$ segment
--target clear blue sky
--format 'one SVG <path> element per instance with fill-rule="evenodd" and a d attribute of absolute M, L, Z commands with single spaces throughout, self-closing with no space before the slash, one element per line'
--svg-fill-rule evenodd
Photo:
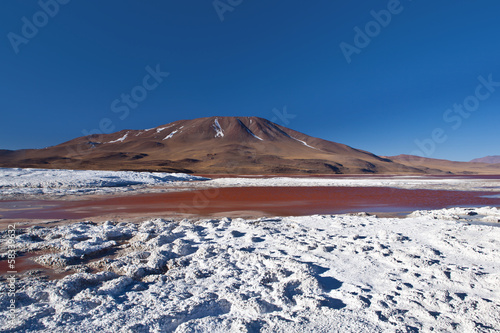
<path fill-rule="evenodd" d="M 500 87 L 479 88 L 480 99 L 475 97 L 479 75 L 500 83 L 500 1 L 431 0 L 371 1 L 340 1 L 322 0 L 308 1 L 220 0 L 215 8 L 212 0 L 62 1 L 56 13 L 55 0 L 41 0 L 52 16 L 44 14 L 38 1 L 7 1 L 1 3 L 0 22 L 2 36 L 0 70 L 0 149 L 39 148 L 57 144 L 98 128 L 103 118 L 113 130 L 149 128 L 177 120 L 209 116 L 260 116 L 313 136 L 343 143 L 381 155 L 412 153 L 419 149 L 427 157 L 465 160 L 499 153 Z M 148 74 L 147 65 L 153 71 L 158 64 L 160 71 L 170 73 L 159 83 L 147 76 L 145 91 L 143 80 Z M 474 112 L 446 110 L 465 101 Z M 121 98 L 133 91 L 139 102 L 129 101 L 129 107 Z M 276 109 L 282 114 L 285 106 L 288 114 L 296 116 L 285 121 L 276 116 Z M 372 36 L 369 43 L 358 36 L 355 27 Z M 383 11 L 377 24 L 371 11 Z M 37 33 L 29 29 L 34 22 L 39 25 Z M 418 147 L 414 140 L 424 143 L 424 149 Z"/>

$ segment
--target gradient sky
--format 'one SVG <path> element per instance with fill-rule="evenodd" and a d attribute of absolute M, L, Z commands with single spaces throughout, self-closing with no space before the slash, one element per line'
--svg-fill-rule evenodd
<path fill-rule="evenodd" d="M 430 0 L 337 1 L 325 0 L 306 1 L 218 0 L 216 9 L 212 0 L 85 1 L 61 0 L 57 12 L 53 0 L 42 0 L 53 16 L 43 14 L 39 1 L 8 1 L 1 3 L 0 24 L 3 40 L 0 44 L 0 149 L 39 148 L 54 145 L 98 128 L 105 118 L 104 130 L 139 129 L 154 127 L 177 120 L 211 116 L 259 116 L 310 135 L 342 143 L 381 155 L 419 153 L 428 157 L 461 160 L 499 154 L 500 97 L 500 1 Z M 145 81 L 150 90 L 144 90 L 143 80 L 148 73 L 147 66 L 170 74 L 158 84 L 151 77 Z M 120 99 L 133 91 L 140 102 L 127 105 Z M 479 76 L 499 83 L 480 88 Z M 472 111 L 453 109 L 455 104 L 464 104 Z M 39 25 L 37 33 L 28 28 L 34 21 Z M 341 45 L 350 52 L 350 64 L 345 56 Z M 377 24 L 372 11 L 381 15 Z"/>

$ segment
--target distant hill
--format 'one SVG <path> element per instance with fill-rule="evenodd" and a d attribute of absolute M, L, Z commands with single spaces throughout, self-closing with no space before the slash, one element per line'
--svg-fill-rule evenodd
<path fill-rule="evenodd" d="M 500 155 L 494 155 L 492 156 L 488 156 L 480 158 L 477 158 L 470 161 L 471 162 L 484 163 L 488 163 L 493 164 L 500 163 Z"/>
<path fill-rule="evenodd" d="M 420 169 L 430 174 L 438 174 L 443 172 L 451 174 L 500 174 L 500 164 L 490 164 L 470 162 L 462 162 L 439 159 L 428 158 L 411 155 L 399 155 L 387 157 L 395 162 Z"/>

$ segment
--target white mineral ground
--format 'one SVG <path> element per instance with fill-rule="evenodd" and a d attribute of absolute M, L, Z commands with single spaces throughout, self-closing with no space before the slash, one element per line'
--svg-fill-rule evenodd
<path fill-rule="evenodd" d="M 405 219 L 393 219 L 348 215 L 263 218 L 254 220 L 228 219 L 188 221 L 151 220 L 140 224 L 107 222 L 99 225 L 87 222 L 54 227 L 29 227 L 16 237 L 17 251 L 53 251 L 35 258 L 40 264 L 74 273 L 59 280 L 47 280 L 30 271 L 16 280 L 16 318 L 11 320 L 6 309 L 10 302 L 4 282 L 0 299 L 0 326 L 4 332 L 34 331 L 61 332 L 133 332 L 144 331 L 169 332 L 225 332 L 230 331 L 295 332 L 432 331 L 491 332 L 500 330 L 500 228 L 494 224 L 500 220 L 500 210 L 488 208 L 457 208 L 434 211 L 417 211 Z M 114 252 L 114 256 L 92 261 L 84 260 L 104 251 Z"/>
<path fill-rule="evenodd" d="M 31 258 L 41 265 L 67 275 L 60 279 L 47 279 L 41 271 L 27 271 L 16 275 L 15 318 L 9 315 L 8 307 L 11 303 L 7 281 L 2 281 L 0 292 L 0 332 L 357 332 L 498 332 L 500 327 L 500 211 L 494 207 L 470 207 L 415 212 L 404 218 L 379 218 L 362 214 L 240 219 L 152 219 L 141 223 L 119 222 L 94 223 L 89 221 L 48 227 L 34 226 L 18 230 L 15 246 L 18 255 L 32 252 L 40 255 Z M 0 247 L 3 259 L 7 258 L 7 231 L 3 231 Z M 360 183 L 378 182 L 376 186 L 395 179 L 369 179 Z M 418 178 L 400 178 L 408 186 L 414 186 Z M 478 183 L 463 181 L 467 189 L 475 188 Z M 212 180 L 223 185 L 227 180 Z M 464 186 L 452 181 L 449 186 Z M 9 189 L 30 188 L 19 185 Z M 316 184 L 324 179 L 313 179 Z"/>
<path fill-rule="evenodd" d="M 149 193 L 220 187 L 267 187 L 271 186 L 294 187 L 300 186 L 358 187 L 391 187 L 405 189 L 460 190 L 473 191 L 500 191 L 500 179 L 447 177 L 411 176 L 382 176 L 372 175 L 364 177 L 355 176 L 351 177 L 344 176 L 340 177 L 333 176 L 324 178 L 318 177 L 275 177 L 259 176 L 220 178 L 212 179 L 179 173 L 107 171 L 60 170 L 40 169 L 0 168 L 0 196 L 4 199 L 38 199 L 42 197 L 46 199 L 56 198 L 69 199 L 82 196 L 120 193 L 125 194 Z"/>

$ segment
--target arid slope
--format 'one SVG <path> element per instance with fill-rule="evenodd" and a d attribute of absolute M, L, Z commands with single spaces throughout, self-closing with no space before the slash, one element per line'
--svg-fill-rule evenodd
<path fill-rule="evenodd" d="M 366 173 L 403 174 L 442 173 L 453 172 L 482 172 L 481 167 L 471 171 L 467 167 L 462 170 L 458 167 L 451 170 L 446 167 L 415 165 L 399 159 L 384 158 L 369 152 L 353 148 L 346 145 L 312 137 L 276 124 L 263 118 L 253 117 L 209 117 L 190 120 L 181 120 L 147 130 L 123 130 L 115 133 L 80 137 L 61 144 L 43 149 L 23 150 L 14 151 L 0 150 L 0 167 L 20 167 L 119 170 L 141 170 L 214 174 L 358 174 Z"/>

